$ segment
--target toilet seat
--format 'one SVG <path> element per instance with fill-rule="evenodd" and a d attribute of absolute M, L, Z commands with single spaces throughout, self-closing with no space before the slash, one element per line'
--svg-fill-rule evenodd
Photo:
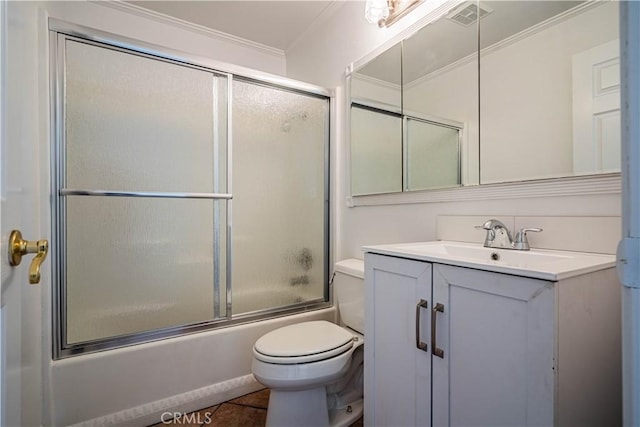
<path fill-rule="evenodd" d="M 262 336 L 255 344 L 253 350 L 255 358 L 264 362 L 276 364 L 295 364 L 316 362 L 328 359 L 349 351 L 353 347 L 354 335 L 334 324 L 326 321 L 310 321 L 287 326 L 277 329 Z"/>

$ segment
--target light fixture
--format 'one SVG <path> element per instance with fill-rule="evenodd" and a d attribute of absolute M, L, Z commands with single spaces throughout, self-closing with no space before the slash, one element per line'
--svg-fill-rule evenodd
<path fill-rule="evenodd" d="M 389 15 L 389 6 L 387 0 L 366 0 L 365 9 L 365 16 L 366 20 L 370 23 L 378 23 L 387 19 Z"/>
<path fill-rule="evenodd" d="M 404 16 L 424 0 L 366 0 L 365 7 L 365 17 L 369 23 L 377 23 L 380 28 L 390 26 Z"/>

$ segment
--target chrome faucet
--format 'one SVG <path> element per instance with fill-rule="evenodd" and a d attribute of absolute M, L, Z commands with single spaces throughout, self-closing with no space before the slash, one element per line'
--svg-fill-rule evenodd
<path fill-rule="evenodd" d="M 512 249 L 517 250 L 521 250 L 526 251 L 530 250 L 530 248 L 526 232 L 539 232 L 543 231 L 542 228 L 522 228 L 517 232 L 514 242 L 513 240 L 513 245 Z"/>
<path fill-rule="evenodd" d="M 498 220 L 494 219 L 490 219 L 481 226 L 475 226 L 479 229 L 483 229 L 487 231 L 483 247 L 511 249 L 513 248 L 513 241 L 510 232 L 505 224 Z"/>
<path fill-rule="evenodd" d="M 511 234 L 506 225 L 500 221 L 495 219 L 490 219 L 481 226 L 475 226 L 479 229 L 483 229 L 487 231 L 484 243 L 484 247 L 518 250 L 528 251 L 530 248 L 527 237 L 527 232 L 541 232 L 542 228 L 522 228 L 517 233 L 515 239 L 512 239 Z"/>

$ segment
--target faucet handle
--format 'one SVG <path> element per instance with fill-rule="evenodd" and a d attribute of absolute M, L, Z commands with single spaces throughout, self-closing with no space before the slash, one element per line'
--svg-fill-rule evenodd
<path fill-rule="evenodd" d="M 521 233 L 525 233 L 525 236 L 527 232 L 540 232 L 544 230 L 541 228 L 522 228 L 518 231 Z"/>
<path fill-rule="evenodd" d="M 475 229 L 490 230 L 491 230 L 495 220 L 488 220 L 482 225 L 478 225 L 474 226 Z"/>
<path fill-rule="evenodd" d="M 527 236 L 527 232 L 540 232 L 544 230 L 541 228 L 521 228 L 517 233 L 513 243 L 513 249 L 520 250 L 525 250 L 525 251 L 530 249 L 528 240 Z"/>
<path fill-rule="evenodd" d="M 486 231 L 485 239 L 483 244 L 486 248 L 491 246 L 491 241 L 492 243 L 495 238 L 495 233 L 492 229 L 489 220 L 482 225 L 477 225 L 473 227 L 476 229 Z"/>
<path fill-rule="evenodd" d="M 486 230 L 486 234 L 484 244 L 485 247 L 503 248 L 506 249 L 512 248 L 512 239 L 509 231 L 505 224 L 496 219 L 490 219 L 481 226 L 476 226 L 475 228 L 479 228 Z"/>

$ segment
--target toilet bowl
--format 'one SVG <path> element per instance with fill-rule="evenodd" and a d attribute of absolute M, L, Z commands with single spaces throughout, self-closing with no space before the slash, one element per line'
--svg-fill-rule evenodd
<path fill-rule="evenodd" d="M 362 416 L 364 320 L 364 266 L 362 261 L 350 259 L 336 263 L 333 285 L 335 298 L 343 324 L 339 326 L 326 321 L 309 321 L 283 327 L 267 333 L 257 340 L 253 348 L 252 372 L 258 381 L 271 389 L 267 415 L 267 426 L 333 426 L 337 427 L 348 426 Z"/>

